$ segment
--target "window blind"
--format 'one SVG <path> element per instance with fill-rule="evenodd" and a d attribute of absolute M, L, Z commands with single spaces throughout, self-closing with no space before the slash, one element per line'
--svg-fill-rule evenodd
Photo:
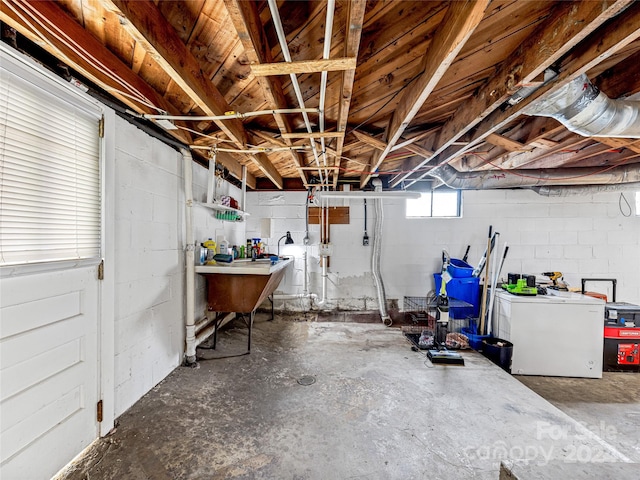
<path fill-rule="evenodd" d="M 101 201 L 99 117 L 95 112 L 91 112 L 51 93 L 0 66 L 0 266 L 82 259 L 100 258 Z"/>

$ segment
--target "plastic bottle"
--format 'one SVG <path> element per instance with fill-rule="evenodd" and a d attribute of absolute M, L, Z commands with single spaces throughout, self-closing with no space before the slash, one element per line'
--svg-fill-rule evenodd
<path fill-rule="evenodd" d="M 203 243 L 203 247 L 207 249 L 207 255 L 205 263 L 212 260 L 214 255 L 216 254 L 216 242 L 209 238 L 208 240 Z"/>
<path fill-rule="evenodd" d="M 217 253 L 222 254 L 229 254 L 229 243 L 224 236 L 221 235 L 217 237 L 218 247 Z"/>

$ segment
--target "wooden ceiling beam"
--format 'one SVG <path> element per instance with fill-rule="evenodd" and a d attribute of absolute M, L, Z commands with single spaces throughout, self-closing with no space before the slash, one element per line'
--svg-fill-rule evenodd
<path fill-rule="evenodd" d="M 554 7 L 546 21 L 502 63 L 475 96 L 465 102 L 443 127 L 437 141 L 433 158 L 423 161 L 432 165 L 443 163 L 472 148 L 480 138 L 474 133 L 474 141 L 463 149 L 449 149 L 455 141 L 492 114 L 499 116 L 503 112 L 497 109 L 522 85 L 535 80 L 538 75 L 555 63 L 607 21 L 619 14 L 633 2 L 632 0 L 607 1 L 604 9 L 602 2 L 560 2 Z M 551 85 L 558 85 L 558 77 L 513 107 L 507 110 L 511 119 L 516 118 L 522 109 Z M 494 132 L 499 129 L 494 129 L 483 133 L 482 140 Z M 393 187 L 405 178 L 400 177 L 392 182 Z M 594 35 L 600 40 L 606 40 L 600 35 Z"/>
<path fill-rule="evenodd" d="M 533 162 L 552 155 L 561 154 L 568 156 L 581 148 L 585 144 L 591 140 L 575 135 L 571 135 L 570 137 L 549 150 L 543 150 L 539 149 L 526 152 L 510 152 L 501 162 L 501 167 L 508 169 L 520 169 L 525 168 Z"/>
<path fill-rule="evenodd" d="M 357 58 L 361 39 L 364 17 L 367 2 L 364 0 L 352 0 L 346 3 L 346 18 L 344 48 L 344 56 L 350 58 Z M 353 69 L 345 70 L 342 75 L 342 80 L 340 88 L 340 96 L 338 108 L 337 129 L 338 132 L 346 132 L 347 124 L 353 92 L 353 87 L 355 76 L 355 66 Z M 344 137 L 337 138 L 335 164 L 341 168 L 343 160 L 341 157 L 344 150 Z M 333 188 L 337 189 L 338 175 L 335 175 L 333 181 Z"/>
<path fill-rule="evenodd" d="M 622 97 L 626 97 L 640 92 L 640 52 L 637 52 L 616 65 L 602 73 L 594 82 L 597 87 L 611 98 L 616 99 Z"/>
<path fill-rule="evenodd" d="M 350 132 L 364 143 L 380 151 L 384 151 L 387 147 L 387 144 L 379 139 L 374 137 L 369 134 L 356 130 Z M 434 153 L 418 145 L 412 144 L 405 144 L 403 148 L 412 153 L 408 154 L 402 154 L 402 158 L 411 156 L 418 155 L 422 157 L 430 157 Z M 401 158 L 400 156 L 395 156 L 394 159 Z M 399 150 L 397 149 L 392 149 L 391 151 Z M 391 158 L 390 153 L 387 158 Z"/>
<path fill-rule="evenodd" d="M 266 76 L 272 76 L 296 74 L 305 74 L 336 71 L 342 71 L 356 68 L 356 58 L 336 58 L 334 59 L 310 60 L 257 64 L 251 64 L 252 73 L 257 77 Z"/>
<path fill-rule="evenodd" d="M 122 25 L 133 38 L 140 43 L 177 85 L 208 115 L 215 116 L 222 115 L 232 109 L 218 89 L 204 76 L 197 60 L 182 41 L 173 27 L 165 18 L 159 8 L 151 0 L 139 0 L 134 2 L 122 0 L 101 0 L 104 7 L 120 16 Z M 247 135 L 240 119 L 214 121 L 217 126 L 240 148 L 246 147 Z M 248 155 L 268 178 L 279 188 L 283 188 L 282 177 L 264 153 Z"/>
<path fill-rule="evenodd" d="M 437 129 L 430 129 L 420 133 L 408 139 L 400 139 L 403 140 L 392 147 L 391 151 L 398 150 L 396 149 L 407 147 L 405 146 L 413 144 L 416 142 L 433 133 Z"/>
<path fill-rule="evenodd" d="M 249 129 L 248 131 L 250 135 L 251 135 L 274 145 L 278 147 L 287 147 L 291 145 L 275 137 L 270 133 L 255 129 Z M 253 143 L 258 143 L 254 141 Z"/>
<path fill-rule="evenodd" d="M 383 151 L 387 148 L 387 143 L 377 138 L 376 138 L 369 134 L 362 132 L 358 130 L 352 130 L 350 133 L 354 135 L 357 139 L 366 144 L 378 150 Z"/>
<path fill-rule="evenodd" d="M 239 37 L 252 68 L 258 67 L 262 64 L 271 64 L 273 60 L 266 35 L 255 2 L 249 2 L 241 0 L 225 0 L 225 5 Z M 275 109 L 284 109 L 288 107 L 280 79 L 269 77 L 259 77 L 258 80 L 267 101 Z M 274 118 L 281 134 L 289 133 L 293 131 L 289 118 L 283 114 L 274 114 Z M 304 164 L 304 158 L 301 153 L 292 150 L 290 154 L 297 169 Z M 308 179 L 304 171 L 298 169 L 302 182 L 306 183 Z M 284 146 L 292 146 L 290 139 L 284 138 Z M 257 131 L 256 135 L 261 136 Z"/>
<path fill-rule="evenodd" d="M 221 115 L 232 110 L 220 92 L 202 74 L 198 62 L 182 41 L 173 27 L 162 14 L 159 8 L 151 0 L 141 0 L 133 2 L 129 2 L 122 0 L 101 0 L 103 7 L 117 15 L 122 26 L 146 51 L 181 89 L 209 116 Z M 246 143 L 246 135 L 238 118 L 223 122 L 221 121 L 215 123 L 226 135 L 236 143 L 244 147 Z"/>
<path fill-rule="evenodd" d="M 400 99 L 392 117 L 387 130 L 386 147 L 382 152 L 375 152 L 370 165 L 365 168 L 360 180 L 360 188 L 364 188 L 375 171 L 381 164 L 425 102 L 482 19 L 489 0 L 480 0 L 474 1 L 468 0 L 464 1 L 451 2 L 440 26 L 436 32 L 422 60 L 421 74 L 406 91 Z"/>
<path fill-rule="evenodd" d="M 418 155 L 424 158 L 429 158 L 433 155 L 433 151 L 426 149 L 423 147 L 419 145 L 415 144 L 408 144 L 404 146 L 405 149 L 410 151 L 417 155 Z"/>
<path fill-rule="evenodd" d="M 529 151 L 533 149 L 522 143 L 511 139 L 505 136 L 494 133 L 487 136 L 486 141 L 492 145 L 501 147 L 508 151 L 514 152 Z"/>
<path fill-rule="evenodd" d="M 99 86 L 138 113 L 157 114 L 157 110 L 146 104 L 150 103 L 161 109 L 175 115 L 182 114 L 86 30 L 64 12 L 56 2 L 46 0 L 35 2 L 24 0 L 3 0 L 0 5 L 0 19 Z M 178 140 L 187 144 L 192 141 L 190 134 L 183 130 L 173 130 L 168 132 Z M 24 23 L 24 18 L 33 18 L 35 22 Z M 64 36 L 55 32 L 65 32 Z M 96 64 L 104 68 L 97 69 Z"/>

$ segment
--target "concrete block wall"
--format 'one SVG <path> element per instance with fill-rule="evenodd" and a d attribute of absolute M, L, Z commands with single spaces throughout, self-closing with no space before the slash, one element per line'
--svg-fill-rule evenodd
<path fill-rule="evenodd" d="M 167 375 L 180 361 L 184 335 L 182 327 L 183 295 L 183 261 L 181 252 L 183 215 L 180 205 L 183 198 L 181 182 L 180 155 L 173 149 L 162 144 L 116 116 L 115 195 L 115 379 L 116 416 L 123 412 Z"/>
<path fill-rule="evenodd" d="M 616 278 L 618 283 L 618 301 L 640 303 L 640 216 L 624 216 L 618 207 L 620 193 L 600 193 L 584 196 L 546 198 L 527 190 L 505 190 L 501 191 L 463 191 L 463 217 L 440 219 L 406 219 L 404 200 L 385 200 L 381 270 L 388 300 L 397 300 L 401 309 L 403 296 L 424 296 L 435 287 L 432 274 L 440 270 L 442 249 L 446 249 L 453 258 L 461 258 L 470 244 L 469 262 L 476 265 L 485 249 L 489 224 L 500 233 L 499 250 L 505 241 L 511 246 L 502 273 L 515 272 L 538 274 L 545 271 L 561 271 L 571 287 L 581 287 L 580 278 Z M 327 309 L 377 310 L 376 292 L 371 273 L 371 246 L 363 247 L 364 209 L 363 200 L 334 200 L 332 205 L 348 205 L 350 209 L 350 224 L 331 226 L 331 241 L 333 249 L 330 266 Z M 289 294 L 302 292 L 304 217 L 305 192 L 250 192 L 248 196 L 248 210 L 252 215 L 247 225 L 247 233 L 259 232 L 260 218 L 271 218 L 278 236 L 289 229 L 296 240 L 293 252 L 297 254 L 294 272 L 289 273 L 281 285 L 280 292 Z M 309 283 L 311 292 L 320 294 L 320 272 L 317 245 L 320 231 L 317 226 L 310 226 L 311 245 L 306 248 L 309 258 Z M 368 232 L 372 244 L 375 218 L 372 200 L 368 204 Z M 587 289 L 612 295 L 609 283 L 587 283 Z M 305 303 L 295 300 L 283 302 L 281 307 L 294 310 L 305 308 Z M 627 193 L 632 205 L 632 194 Z"/>
<path fill-rule="evenodd" d="M 182 362 L 184 351 L 184 310 L 185 304 L 184 231 L 185 205 L 182 155 L 174 149 L 153 138 L 116 116 L 115 191 L 115 380 L 116 416 L 122 413 L 164 378 Z M 215 219 L 214 211 L 195 205 L 193 209 L 195 237 L 198 242 L 223 233 L 230 241 L 244 238 L 244 224 L 225 222 Z M 194 163 L 194 199 L 203 202 L 206 196 L 207 170 Z M 196 274 L 196 318 L 203 316 L 205 311 L 205 282 Z M 219 194 L 230 194 L 240 199 L 239 190 L 225 182 L 221 182 Z"/>

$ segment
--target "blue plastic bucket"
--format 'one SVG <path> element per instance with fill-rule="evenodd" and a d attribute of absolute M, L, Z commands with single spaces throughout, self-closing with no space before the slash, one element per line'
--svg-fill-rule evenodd
<path fill-rule="evenodd" d="M 469 317 L 479 317 L 480 295 L 479 277 L 468 277 L 466 278 L 451 278 L 446 285 L 446 292 L 448 297 L 464 301 L 472 305 L 469 307 L 450 307 L 450 317 L 456 319 L 465 319 Z M 440 273 L 434 274 L 435 286 L 435 292 L 439 295 L 442 280 Z"/>
<path fill-rule="evenodd" d="M 459 259 L 451 258 L 447 270 L 450 275 L 455 278 L 463 278 L 472 277 L 473 272 L 474 268 L 470 265 L 464 261 Z"/>
<path fill-rule="evenodd" d="M 476 329 L 474 325 L 470 327 L 464 327 L 461 329 L 461 333 L 468 337 L 470 347 L 475 350 L 479 351 L 483 349 L 483 340 L 490 338 L 490 335 L 478 335 Z"/>

